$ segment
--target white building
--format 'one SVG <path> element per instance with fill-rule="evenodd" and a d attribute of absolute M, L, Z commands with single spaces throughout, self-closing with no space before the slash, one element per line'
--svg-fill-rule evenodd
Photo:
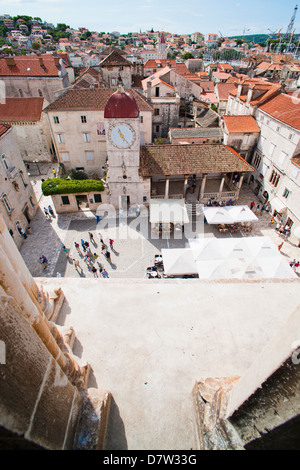
<path fill-rule="evenodd" d="M 272 215 L 280 214 L 282 220 L 294 228 L 300 225 L 300 168 L 299 164 L 300 148 L 300 100 L 292 96 L 285 94 L 279 94 L 258 108 L 255 115 L 258 124 L 261 130 L 261 134 L 258 143 L 251 165 L 257 169 L 253 182 L 256 193 L 264 202 L 266 198 L 270 203 Z"/>

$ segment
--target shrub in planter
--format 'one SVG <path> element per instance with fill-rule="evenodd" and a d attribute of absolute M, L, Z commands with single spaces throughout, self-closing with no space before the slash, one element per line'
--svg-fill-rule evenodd
<path fill-rule="evenodd" d="M 99 192 L 104 191 L 104 186 L 102 181 L 96 180 L 67 180 L 56 178 L 51 178 L 42 182 L 42 191 L 45 196 L 61 194 L 87 193 L 92 192 Z"/>

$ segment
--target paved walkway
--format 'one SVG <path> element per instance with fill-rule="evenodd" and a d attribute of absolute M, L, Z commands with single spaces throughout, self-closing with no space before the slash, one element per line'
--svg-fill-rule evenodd
<path fill-rule="evenodd" d="M 35 191 L 39 201 L 39 208 L 34 219 L 31 224 L 32 232 L 24 242 L 20 251 L 25 262 L 34 277 L 55 277 L 59 272 L 62 277 L 95 277 L 90 268 L 83 259 L 83 254 L 78 254 L 74 244 L 82 239 L 89 242 L 88 232 L 93 232 L 95 243 L 90 245 L 92 252 L 97 254 L 98 258 L 93 260 L 93 264 L 98 268 L 97 262 L 101 263 L 108 273 L 109 277 L 116 278 L 145 278 L 146 267 L 153 265 L 154 256 L 164 248 L 176 248 L 189 246 L 187 239 L 161 239 L 155 240 L 141 235 L 141 230 L 147 230 L 150 236 L 150 226 L 146 219 L 142 220 L 143 227 L 135 227 L 136 219 L 128 219 L 127 223 L 123 222 L 115 226 L 100 230 L 105 243 L 108 245 L 109 237 L 114 240 L 114 249 L 110 250 L 112 262 L 108 262 L 102 252 L 98 234 L 99 228 L 96 223 L 95 213 L 88 211 L 57 215 L 53 218 L 47 219 L 42 209 L 51 203 L 51 198 L 43 196 L 41 192 L 41 180 L 37 177 L 33 177 Z M 292 237 L 285 241 L 276 232 L 274 226 L 270 226 L 270 216 L 267 212 L 258 216 L 258 222 L 254 223 L 252 233 L 220 234 L 215 226 L 204 224 L 204 237 L 213 237 L 269 236 L 276 246 L 284 241 L 281 253 L 287 260 L 300 259 L 300 251 L 297 240 Z M 259 202 L 248 186 L 244 185 L 241 192 L 239 203 L 249 205 L 251 201 Z M 46 255 L 49 263 L 45 271 L 38 261 L 41 255 Z M 76 270 L 73 259 L 79 260 L 81 269 Z M 68 249 L 68 256 L 61 250 L 64 244 Z M 51 167 L 48 172 L 53 172 Z"/>

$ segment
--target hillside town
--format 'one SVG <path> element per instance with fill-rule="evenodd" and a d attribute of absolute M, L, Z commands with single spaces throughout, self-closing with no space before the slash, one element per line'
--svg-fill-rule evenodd
<path fill-rule="evenodd" d="M 151 30 L 127 33 L 91 31 L 85 27 L 75 29 L 62 22 L 55 25 L 37 17 L 0 14 L 0 238 L 1 310 L 5 324 L 0 341 L 0 376 L 5 384 L 0 440 L 5 433 L 9 448 L 70 449 L 188 449 L 265 449 L 285 446 L 284 432 L 272 442 L 272 431 L 298 416 L 299 374 L 296 362 L 288 362 L 299 345 L 300 209 L 300 42 L 293 28 L 297 7 L 286 32 L 255 35 L 223 36 L 222 32 L 180 34 Z M 14 376 L 1 370 L 1 338 L 21 384 L 10 396 Z M 25 375 L 27 357 L 37 357 L 41 365 L 33 364 L 27 369 L 38 371 L 29 382 Z M 52 400 L 53 387 L 60 416 L 45 405 Z M 272 383 L 279 389 L 273 408 L 263 405 L 272 402 Z M 300 448 L 298 440 L 291 437 L 291 448 Z M 20 396 L 28 398 L 28 403 L 19 407 Z M 184 393 L 183 402 L 177 394 L 178 388 Z M 14 343 L 12 354 L 6 345 Z"/>

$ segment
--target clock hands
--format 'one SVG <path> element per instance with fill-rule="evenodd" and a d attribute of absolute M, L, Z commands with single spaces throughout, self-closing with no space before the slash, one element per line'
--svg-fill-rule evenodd
<path fill-rule="evenodd" d="M 125 138 L 123 134 L 122 134 L 120 129 L 118 129 L 118 132 L 121 138 L 129 145 L 131 145 L 129 143 Z"/>

